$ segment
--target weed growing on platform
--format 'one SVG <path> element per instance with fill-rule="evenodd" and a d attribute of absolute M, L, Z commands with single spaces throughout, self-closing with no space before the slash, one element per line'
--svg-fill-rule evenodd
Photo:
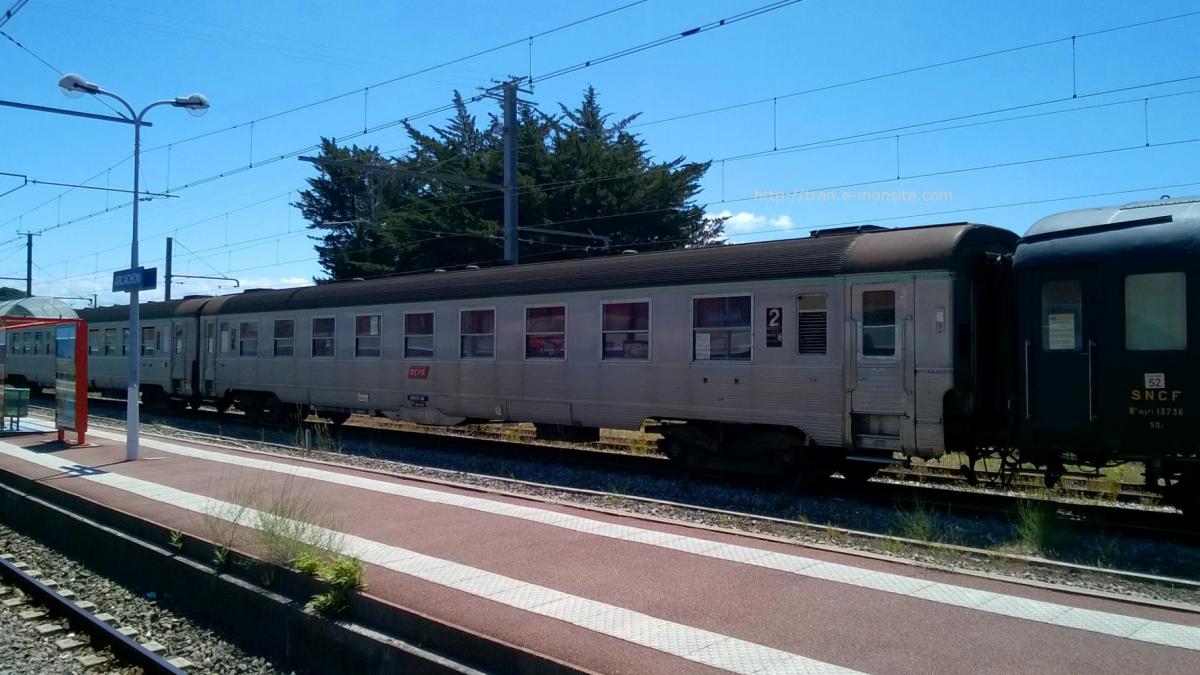
<path fill-rule="evenodd" d="M 312 551 L 306 551 L 301 553 L 292 561 L 292 565 L 296 571 L 314 577 L 319 576 L 324 561 L 322 556 L 316 552 Z"/>
<path fill-rule="evenodd" d="M 341 613 L 348 607 L 351 594 L 364 587 L 364 566 L 358 558 L 339 556 L 320 567 L 320 578 L 329 584 L 329 590 L 314 595 L 307 604 L 308 608 L 320 615 L 333 616 Z"/>
<path fill-rule="evenodd" d="M 293 566 L 301 556 L 338 556 L 344 547 L 344 537 L 329 521 L 327 508 L 293 476 L 289 476 L 280 489 L 267 491 L 256 501 L 256 534 L 266 562 L 282 566 Z"/>
<path fill-rule="evenodd" d="M 213 563 L 215 568 L 219 570 L 224 570 L 227 565 L 230 551 L 228 547 L 219 546 L 215 549 L 214 554 Z"/>
<path fill-rule="evenodd" d="M 171 547 L 177 551 L 181 551 L 183 547 L 184 543 L 182 532 L 178 530 L 171 530 L 169 537 L 169 543 Z"/>
<path fill-rule="evenodd" d="M 231 501 L 221 501 L 213 500 L 206 503 L 203 509 L 202 523 L 207 533 L 207 538 L 215 547 L 213 563 L 217 569 L 223 569 L 228 561 L 228 552 L 235 545 L 239 532 L 239 527 L 244 524 L 250 501 L 253 497 L 253 491 L 242 485 L 234 485 Z"/>

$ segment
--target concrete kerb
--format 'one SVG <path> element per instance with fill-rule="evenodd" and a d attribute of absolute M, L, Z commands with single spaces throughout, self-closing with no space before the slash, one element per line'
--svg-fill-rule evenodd
<path fill-rule="evenodd" d="M 305 610 L 307 599 L 324 587 L 308 576 L 267 564 L 233 550 L 224 574 L 199 561 L 213 559 L 214 545 L 185 533 L 182 552 L 150 542 L 169 542 L 171 530 L 150 521 L 0 469 L 0 521 L 86 563 L 93 568 L 141 593 L 156 592 L 158 601 L 185 614 L 253 652 L 268 654 L 300 672 L 479 672 L 474 669 L 543 675 L 585 672 L 560 661 L 436 619 L 364 593 L 356 594 L 344 619 L 332 622 Z M 256 583 L 270 571 L 271 589 Z"/>

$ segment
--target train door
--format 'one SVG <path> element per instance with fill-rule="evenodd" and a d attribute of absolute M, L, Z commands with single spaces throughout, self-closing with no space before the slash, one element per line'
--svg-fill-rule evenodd
<path fill-rule="evenodd" d="M 216 331 L 216 319 L 203 319 L 203 343 L 201 348 L 202 376 L 203 381 L 202 388 L 202 395 L 209 397 L 215 396 L 215 384 L 214 386 L 216 368 L 217 344 L 218 337 Z"/>
<path fill-rule="evenodd" d="M 1102 278 L 1096 267 L 1030 269 L 1024 289 L 1026 306 L 1037 310 L 1026 314 L 1023 365 L 1025 412 L 1036 443 L 1051 446 L 1068 445 L 1082 447 L 1094 444 L 1097 438 L 1098 416 L 1096 392 L 1101 385 L 1098 374 L 1102 372 L 1099 362 L 1110 345 L 1101 345 L 1100 334 L 1103 323 L 1117 318 L 1101 316 L 1098 303 L 1103 293 Z"/>
<path fill-rule="evenodd" d="M 181 319 L 175 319 L 170 323 L 169 362 L 171 386 L 171 393 L 175 395 L 190 395 L 188 371 L 188 361 L 185 341 L 185 322 Z"/>
<path fill-rule="evenodd" d="M 852 330 L 854 337 L 854 373 L 850 399 L 852 437 L 856 448 L 887 453 L 914 448 L 915 439 L 914 382 L 913 328 L 912 315 L 914 292 L 913 280 L 894 282 L 858 284 L 851 285 Z"/>

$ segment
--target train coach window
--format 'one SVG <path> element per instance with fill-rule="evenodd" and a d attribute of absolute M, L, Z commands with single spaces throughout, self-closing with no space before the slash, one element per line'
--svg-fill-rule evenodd
<path fill-rule="evenodd" d="M 1162 350 L 1182 350 L 1187 348 L 1187 331 L 1186 275 L 1181 272 L 1128 275 L 1125 280 L 1125 349 L 1137 351 Z"/>
<path fill-rule="evenodd" d="M 797 299 L 798 326 L 797 330 L 798 340 L 798 354 L 806 354 L 825 355 L 827 348 L 827 295 L 823 294 L 799 295 Z"/>
<path fill-rule="evenodd" d="M 381 357 L 381 315 L 364 315 L 356 316 L 355 327 L 355 357 Z"/>
<path fill-rule="evenodd" d="M 27 354 L 31 352 L 32 338 L 30 332 L 24 332 L 22 340 L 23 353 Z"/>
<path fill-rule="evenodd" d="M 99 354 L 101 351 L 101 334 L 99 329 L 90 329 L 88 332 L 88 354 Z M 19 348 L 19 333 L 14 336 L 14 349 Z"/>
<path fill-rule="evenodd" d="M 240 322 L 239 335 L 238 352 L 239 356 L 248 357 L 256 357 L 258 344 L 258 321 L 244 321 Z"/>
<path fill-rule="evenodd" d="M 108 356 L 117 354 L 117 346 L 116 342 L 117 336 L 117 332 L 115 328 L 109 328 L 104 330 L 103 350 L 104 355 Z"/>
<path fill-rule="evenodd" d="M 1078 351 L 1082 345 L 1082 291 L 1081 282 L 1077 280 L 1043 282 L 1041 289 L 1042 349 L 1048 351 Z"/>
<path fill-rule="evenodd" d="M 143 327 L 142 332 L 141 355 L 151 355 L 156 351 L 157 345 L 156 341 L 157 335 L 155 327 Z"/>
<path fill-rule="evenodd" d="M 41 353 L 43 335 L 41 331 L 34 333 L 34 354 L 36 355 Z"/>
<path fill-rule="evenodd" d="M 336 319 L 331 317 L 313 318 L 312 323 L 312 357 L 335 357 L 335 335 Z"/>
<path fill-rule="evenodd" d="M 434 357 L 434 314 L 430 311 L 420 313 L 409 313 L 405 315 L 404 350 L 404 359 L 429 359 Z"/>
<path fill-rule="evenodd" d="M 124 356 L 128 354 L 129 332 L 129 328 L 123 328 L 122 331 L 121 356 L 122 354 Z"/>
<path fill-rule="evenodd" d="M 273 355 L 277 357 L 289 357 L 294 356 L 294 320 L 290 319 L 274 320 L 273 347 Z"/>
<path fill-rule="evenodd" d="M 650 309 L 649 302 L 604 303 L 602 332 L 603 344 L 603 359 L 608 360 L 616 359 L 645 360 L 649 358 L 650 335 L 649 330 L 649 317 Z"/>
<path fill-rule="evenodd" d="M 879 290 L 875 291 L 864 291 L 862 295 L 862 340 L 861 347 L 863 356 L 891 356 L 895 355 L 896 337 L 896 305 L 895 292 L 891 290 Z"/>
<path fill-rule="evenodd" d="M 556 306 L 552 307 L 532 307 L 526 309 L 526 323 L 525 352 L 526 358 L 565 358 L 565 306 Z"/>
<path fill-rule="evenodd" d="M 752 302 L 751 296 L 693 298 L 693 355 L 695 360 L 735 360 L 750 361 L 752 352 L 752 330 L 751 326 Z"/>
<path fill-rule="evenodd" d="M 495 312 L 491 308 L 482 310 L 463 310 L 460 315 L 460 357 L 465 358 L 494 358 L 495 354 Z"/>

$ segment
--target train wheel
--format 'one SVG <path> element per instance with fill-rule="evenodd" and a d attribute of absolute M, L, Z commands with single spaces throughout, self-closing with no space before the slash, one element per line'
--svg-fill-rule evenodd
<path fill-rule="evenodd" d="M 846 481 L 855 484 L 861 484 L 866 482 L 878 473 L 880 466 L 873 463 L 853 461 L 843 461 L 838 470 Z"/>
<path fill-rule="evenodd" d="M 342 426 L 349 418 L 351 413 L 343 412 L 327 412 L 322 414 L 322 416 L 329 420 L 334 426 Z"/>
<path fill-rule="evenodd" d="M 658 444 L 658 448 L 670 461 L 682 464 L 686 464 L 691 456 L 690 448 L 688 444 L 679 438 L 665 437 Z"/>

